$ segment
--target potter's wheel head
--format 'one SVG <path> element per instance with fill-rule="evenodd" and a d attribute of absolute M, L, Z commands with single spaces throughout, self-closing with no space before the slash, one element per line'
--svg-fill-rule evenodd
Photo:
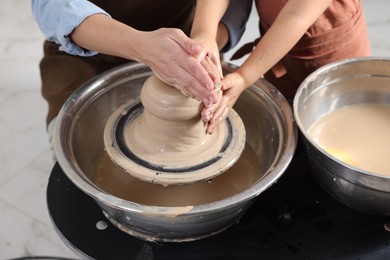
<path fill-rule="evenodd" d="M 126 104 L 118 108 L 110 117 L 106 124 L 104 132 L 104 139 L 105 149 L 112 161 L 120 167 L 125 172 L 135 177 L 144 181 L 165 185 L 173 185 L 186 184 L 209 180 L 224 172 L 232 166 L 238 159 L 241 155 L 245 146 L 246 136 L 245 128 L 241 119 L 236 112 L 232 110 L 225 121 L 210 135 L 206 135 L 206 140 L 192 147 L 186 147 L 184 151 L 179 143 L 174 147 L 169 149 L 163 145 L 159 145 L 156 149 L 151 149 L 150 145 L 147 141 L 148 137 L 144 135 L 146 131 L 142 131 L 142 126 L 136 130 L 132 130 L 132 126 L 140 123 L 139 121 L 144 110 L 142 103 L 138 101 L 131 101 Z M 211 143 L 207 144 L 207 138 L 211 138 L 212 135 Z M 208 144 L 212 149 L 206 147 Z M 160 135 L 164 135 L 163 130 Z M 215 138 L 218 134 L 220 138 Z M 180 136 L 176 136 L 180 141 Z M 206 148 L 202 149 L 203 144 Z"/>

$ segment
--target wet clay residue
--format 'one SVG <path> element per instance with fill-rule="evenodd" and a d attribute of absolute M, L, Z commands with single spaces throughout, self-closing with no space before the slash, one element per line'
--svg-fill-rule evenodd
<path fill-rule="evenodd" d="M 185 96 L 178 90 L 164 83 L 155 76 L 151 76 L 146 81 L 143 86 L 141 93 L 141 101 L 144 107 L 143 113 L 132 122 L 125 130 L 126 144 L 134 154 L 146 161 L 151 163 L 177 167 L 184 167 L 198 164 L 205 161 L 215 156 L 219 152 L 224 140 L 226 129 L 223 124 L 211 135 L 206 134 L 206 126 L 199 116 L 202 109 L 202 103 L 192 98 Z"/>
<path fill-rule="evenodd" d="M 206 123 L 202 121 L 201 116 L 203 104 L 199 101 L 184 95 L 178 90 L 166 84 L 152 74 L 145 82 L 142 88 L 140 97 L 142 105 L 133 101 L 124 104 L 114 111 L 107 121 L 104 133 L 105 148 L 112 160 L 127 173 L 144 181 L 168 185 L 179 185 L 197 182 L 213 178 L 227 170 L 238 160 L 245 146 L 246 133 L 244 125 L 238 114 L 232 108 L 226 120 L 219 125 L 211 135 L 206 133 Z"/>
<path fill-rule="evenodd" d="M 137 203 L 145 205 L 169 207 L 195 205 L 210 203 L 232 196 L 247 189 L 262 177 L 265 172 L 257 156 L 248 144 L 247 144 L 242 155 L 234 165 L 229 170 L 209 181 L 177 186 L 178 185 L 165 186 L 142 181 L 124 172 L 120 169 L 111 161 L 106 152 L 102 151 L 101 156 L 96 163 L 96 167 L 92 179 L 100 188 L 108 193 L 120 198 Z"/>

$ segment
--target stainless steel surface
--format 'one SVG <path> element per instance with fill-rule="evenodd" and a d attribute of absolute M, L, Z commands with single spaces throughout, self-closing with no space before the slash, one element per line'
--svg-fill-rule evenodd
<path fill-rule="evenodd" d="M 138 100 L 143 83 L 151 73 L 149 68 L 141 64 L 127 64 L 104 73 L 88 82 L 77 90 L 64 105 L 57 118 L 57 123 L 54 136 L 54 146 L 60 166 L 72 182 L 95 200 L 104 211 L 107 217 L 120 229 L 132 235 L 146 240 L 165 241 L 185 241 L 198 239 L 220 232 L 237 221 L 246 211 L 259 194 L 275 183 L 289 165 L 296 147 L 297 131 L 290 106 L 281 94 L 274 87 L 264 80 L 259 80 L 242 94 L 235 105 L 235 109 L 243 121 L 246 128 L 247 141 L 253 149 L 264 167 L 258 171 L 265 172 L 263 176 L 254 184 L 242 192 L 222 200 L 195 206 L 189 210 L 185 210 L 181 207 L 159 207 L 143 205 L 115 197 L 98 188 L 91 179 L 97 159 L 104 148 L 103 139 L 103 133 L 106 122 L 109 117 L 117 108 L 131 99 Z M 225 73 L 233 70 L 229 65 L 224 64 Z"/>
<path fill-rule="evenodd" d="M 376 215 L 390 215 L 390 177 L 362 170 L 349 165 L 329 154 L 314 141 L 307 132 L 314 121 L 321 116 L 338 108 L 350 105 L 366 103 L 383 104 L 390 105 L 390 58 L 369 57 L 345 60 L 324 66 L 313 73 L 303 82 L 298 90 L 294 100 L 294 116 L 304 140 L 304 144 L 312 174 L 321 186 L 335 198 L 346 205 L 363 212 Z"/>

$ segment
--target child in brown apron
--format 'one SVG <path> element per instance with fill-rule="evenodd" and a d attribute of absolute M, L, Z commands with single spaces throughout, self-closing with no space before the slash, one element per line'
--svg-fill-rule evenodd
<path fill-rule="evenodd" d="M 287 98 L 292 98 L 300 84 L 311 72 L 328 63 L 343 59 L 370 55 L 371 53 L 365 20 L 362 9 L 362 5 L 360 0 L 257 0 L 256 5 L 260 19 L 260 27 L 261 37 L 253 42 L 245 45 L 232 57 L 239 58 L 247 53 L 252 52 L 241 66 L 234 72 L 225 76 L 222 88 L 224 92 L 222 101 L 219 107 L 214 113 L 209 125 L 210 132 L 226 117 L 228 112 L 242 92 L 259 78 L 263 76 L 282 92 Z M 205 0 L 198 0 L 198 5 L 202 5 Z"/>
<path fill-rule="evenodd" d="M 323 14 L 309 28 L 303 36 L 293 48 L 269 71 L 263 76 L 269 81 L 275 85 L 286 97 L 292 97 L 303 80 L 311 73 L 320 67 L 332 62 L 348 58 L 367 56 L 371 55 L 370 47 L 365 18 L 360 0 L 338 0 L 332 2 Z M 265 34 L 275 20 L 276 16 L 287 0 L 257 0 L 256 5 L 260 18 L 260 28 L 261 36 Z"/>

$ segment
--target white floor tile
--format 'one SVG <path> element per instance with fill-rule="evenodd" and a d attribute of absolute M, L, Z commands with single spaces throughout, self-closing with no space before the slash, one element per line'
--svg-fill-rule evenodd
<path fill-rule="evenodd" d="M 45 126 L 45 116 L 47 107 L 42 98 L 38 89 L 32 90 L 9 91 L 2 89 L 2 93 L 8 98 L 0 102 L 0 162 L 0 185 L 16 173 L 22 169 L 40 154 L 49 147 Z"/>
<path fill-rule="evenodd" d="M 0 198 L 9 205 L 12 205 L 21 212 L 33 218 L 38 219 L 49 226 L 51 223 L 48 212 L 46 202 L 46 190 L 50 173 L 54 164 L 51 156 L 51 152 L 48 147 L 38 158 L 34 158 L 32 162 L 25 167 L 9 181 L 0 188 Z M 32 200 L 35 203 L 31 203 Z"/>
<path fill-rule="evenodd" d="M 39 220 L 26 215 L 13 207 L 0 201 L 0 210 L 1 214 L 0 229 L 0 259 L 6 259 L 31 256 L 43 256 L 66 257 L 77 259 L 79 258 L 61 241 L 51 225 L 44 224 Z"/>

